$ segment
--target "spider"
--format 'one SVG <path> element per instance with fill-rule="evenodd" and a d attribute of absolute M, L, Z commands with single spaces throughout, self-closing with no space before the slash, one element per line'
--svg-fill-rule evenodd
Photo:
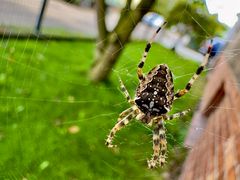
<path fill-rule="evenodd" d="M 121 79 L 119 77 L 121 90 L 125 96 L 131 107 L 125 110 L 120 114 L 117 122 L 110 132 L 108 136 L 106 141 L 106 145 L 110 148 L 117 147 L 112 142 L 116 132 L 120 130 L 128 124 L 132 119 L 136 119 L 149 126 L 153 128 L 153 154 L 151 159 L 147 161 L 149 168 L 153 168 L 164 165 L 166 161 L 167 145 L 164 123 L 165 120 L 171 120 L 175 118 L 181 117 L 187 114 L 190 110 L 190 109 L 171 115 L 166 115 L 171 109 L 173 101 L 181 97 L 187 93 L 191 88 L 194 82 L 198 77 L 204 69 L 208 61 L 209 57 L 212 47 L 212 42 L 208 49 L 203 61 L 194 74 L 186 85 L 185 88 L 175 93 L 174 92 L 174 87 L 172 74 L 170 68 L 165 64 L 160 64 L 156 66 L 145 75 L 143 74 L 142 69 L 153 41 L 155 37 L 162 28 L 166 23 L 165 21 L 164 24 L 158 28 L 146 45 L 145 49 L 139 64 L 138 65 L 137 73 L 139 81 L 134 100 L 130 96 L 128 92 Z"/>

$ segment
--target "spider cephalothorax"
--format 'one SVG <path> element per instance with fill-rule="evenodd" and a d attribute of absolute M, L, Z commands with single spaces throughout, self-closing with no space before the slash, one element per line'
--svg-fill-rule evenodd
<path fill-rule="evenodd" d="M 162 64 L 155 67 L 147 74 L 145 78 L 139 85 L 136 92 L 135 102 L 138 107 L 143 113 L 148 114 L 150 115 L 148 116 L 159 116 L 159 115 L 167 113 L 171 108 L 172 102 L 173 104 L 174 94 L 174 88 L 172 74 L 170 70 L 167 65 L 163 64 Z"/>
<path fill-rule="evenodd" d="M 142 71 L 148 53 L 150 49 L 155 36 L 159 32 L 162 27 L 159 27 L 153 36 L 147 44 L 141 60 L 138 66 L 137 74 L 140 81 L 136 91 L 135 100 L 131 99 L 129 93 L 120 78 L 121 89 L 125 95 L 126 98 L 131 105 L 131 107 L 123 111 L 119 116 L 118 121 L 115 125 L 110 132 L 106 141 L 106 145 L 110 148 L 115 147 L 112 143 L 114 137 L 117 131 L 118 131 L 129 123 L 133 119 L 135 118 L 148 125 L 154 127 L 153 132 L 153 155 L 151 159 L 152 160 L 148 160 L 148 167 L 153 168 L 158 165 L 163 166 L 165 162 L 167 150 L 167 144 L 164 125 L 164 120 L 170 120 L 184 115 L 190 111 L 188 110 L 184 111 L 171 115 L 166 115 L 170 110 L 174 100 L 180 98 L 190 90 L 194 82 L 204 69 L 208 61 L 209 55 L 211 51 L 212 47 L 210 45 L 202 63 L 187 84 L 184 89 L 181 90 L 174 94 L 174 87 L 172 74 L 170 70 L 167 65 L 163 64 L 158 65 L 155 67 L 145 76 Z M 166 23 L 162 24 L 165 25 Z"/>

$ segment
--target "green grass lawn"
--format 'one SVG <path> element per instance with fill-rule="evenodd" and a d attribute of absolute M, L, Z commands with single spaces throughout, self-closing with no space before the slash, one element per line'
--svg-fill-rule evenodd
<path fill-rule="evenodd" d="M 77 42 L 27 41 L 2 40 L 0 47 L 0 103 L 0 179 L 89 179 L 158 179 L 163 171 L 176 174 L 182 164 L 185 153 L 183 145 L 184 139 L 192 113 L 180 120 L 174 120 L 166 124 L 168 143 L 168 163 L 163 169 L 151 170 L 147 169 L 146 159 L 151 157 L 152 151 L 152 139 L 151 130 L 138 122 L 134 122 L 117 134 L 115 141 L 119 148 L 113 151 L 105 147 L 104 143 L 107 135 L 117 120 L 118 114 L 129 106 L 120 91 L 117 76 L 121 76 L 131 95 L 134 96 L 134 92 L 138 82 L 136 74 L 137 65 L 145 45 L 145 42 L 136 42 L 128 44 L 112 73 L 110 80 L 107 84 L 92 85 L 87 78 L 87 74 L 92 62 L 95 45 L 94 42 Z M 184 87 L 190 77 L 197 67 L 196 63 L 184 59 L 167 50 L 156 43 L 151 50 L 144 69 L 146 71 L 150 70 L 155 64 L 166 63 L 172 69 L 175 79 L 175 90 Z M 175 102 L 171 113 L 195 107 L 202 91 L 202 85 L 203 79 L 200 78 L 190 94 Z"/>

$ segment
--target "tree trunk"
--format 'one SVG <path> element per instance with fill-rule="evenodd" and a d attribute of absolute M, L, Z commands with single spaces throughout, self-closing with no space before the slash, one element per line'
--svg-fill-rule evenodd
<path fill-rule="evenodd" d="M 117 60 L 129 38 L 132 32 L 136 26 L 139 21 L 141 21 L 142 17 L 149 11 L 153 4 L 154 4 L 155 0 L 142 0 L 136 8 L 133 10 L 130 9 L 131 0 L 128 0 L 126 6 L 122 9 L 120 18 L 116 26 L 112 32 L 107 33 L 105 25 L 101 24 L 106 22 L 104 21 L 98 21 L 98 25 L 99 35 L 98 42 L 96 50 L 96 54 L 95 60 L 89 74 L 90 78 L 93 82 L 98 82 L 106 80 L 110 73 Z M 98 19 L 104 18 L 102 12 L 100 15 L 98 12 Z M 98 9 L 97 7 L 97 11 L 100 10 L 102 11 L 100 4 Z M 101 0 L 98 1 L 101 2 Z"/>
<path fill-rule="evenodd" d="M 112 68 L 116 62 L 116 61 L 119 56 L 121 52 L 121 47 L 119 43 L 117 42 L 112 42 L 108 44 L 105 50 L 102 54 L 98 54 L 97 58 L 95 61 L 95 63 L 90 72 L 90 79 L 95 82 L 104 81 L 108 76 L 112 69 Z"/>
<path fill-rule="evenodd" d="M 104 51 L 104 47 L 105 47 L 107 43 L 107 39 L 108 32 L 106 26 L 105 20 L 106 10 L 106 5 L 104 0 L 98 0 L 96 1 L 97 15 L 98 19 L 97 23 L 98 31 L 98 35 L 96 47 L 95 58 L 96 60 L 100 58 L 99 57 Z"/>

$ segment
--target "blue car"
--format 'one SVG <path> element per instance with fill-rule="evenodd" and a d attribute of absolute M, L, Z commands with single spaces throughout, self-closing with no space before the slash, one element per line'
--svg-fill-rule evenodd
<path fill-rule="evenodd" d="M 158 27 L 164 23 L 164 17 L 162 17 L 162 16 L 158 14 L 153 12 L 150 12 L 148 13 L 144 16 L 142 20 L 143 22 L 144 23 L 149 26 L 157 28 Z"/>
<path fill-rule="evenodd" d="M 212 49 L 210 56 L 210 57 L 214 57 L 215 56 L 219 53 L 220 53 L 223 48 L 225 44 L 225 42 L 219 37 L 215 37 L 211 39 L 213 40 L 212 45 L 213 46 Z M 208 47 L 210 43 L 210 40 L 207 40 L 199 50 L 200 53 L 205 54 L 207 51 Z"/>

